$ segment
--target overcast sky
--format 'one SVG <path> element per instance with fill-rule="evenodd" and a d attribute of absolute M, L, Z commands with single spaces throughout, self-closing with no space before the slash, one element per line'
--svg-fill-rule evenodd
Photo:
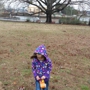
<path fill-rule="evenodd" d="M 13 0 L 11 0 L 6 3 L 5 4 L 5 8 L 8 8 L 8 6 L 11 7 L 11 8 L 16 9 L 27 7 L 28 7 L 28 5 L 24 3 L 19 4 L 18 5 L 19 1 L 14 2 L 11 4 L 10 5 L 10 6 L 9 5 L 9 3 Z M 75 9 L 76 9 L 83 10 L 81 9 L 86 10 L 90 10 L 90 6 L 88 6 L 84 4 L 80 4 L 79 6 L 77 5 L 73 5 Z M 74 0 L 72 1 L 77 1 L 75 0 Z M 88 0 L 88 1 L 89 1 L 90 0 Z"/>

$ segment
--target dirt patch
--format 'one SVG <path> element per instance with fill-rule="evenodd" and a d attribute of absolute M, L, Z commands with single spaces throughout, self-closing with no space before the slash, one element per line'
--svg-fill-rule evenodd
<path fill-rule="evenodd" d="M 3 87 L 3 85 L 1 81 L 0 83 L 0 90 L 4 90 Z"/>
<path fill-rule="evenodd" d="M 0 54 L 7 54 L 9 52 L 6 50 L 0 50 Z"/>

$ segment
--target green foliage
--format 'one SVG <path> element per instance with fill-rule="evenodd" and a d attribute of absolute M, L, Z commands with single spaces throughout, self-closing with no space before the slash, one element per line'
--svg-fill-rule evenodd
<path fill-rule="evenodd" d="M 60 69 L 60 72 L 64 73 L 62 72 L 70 73 L 72 72 L 68 69 Z"/>
<path fill-rule="evenodd" d="M 7 81 L 4 81 L 3 84 L 7 86 L 8 85 L 11 83 Z"/>
<path fill-rule="evenodd" d="M 31 44 L 27 44 L 27 46 L 31 46 Z"/>
<path fill-rule="evenodd" d="M 84 85 L 82 85 L 81 88 L 81 90 L 90 90 L 88 86 Z"/>
<path fill-rule="evenodd" d="M 77 15 L 78 11 L 73 8 L 74 7 L 67 6 L 63 11 L 62 9 L 62 13 L 66 14 L 67 15 Z"/>
<path fill-rule="evenodd" d="M 26 54 L 23 52 L 21 52 L 20 55 L 23 56 Z"/>
<path fill-rule="evenodd" d="M 23 69 L 22 71 L 22 75 L 25 76 L 26 75 L 30 75 L 31 74 L 31 70 L 29 69 Z"/>
<path fill-rule="evenodd" d="M 11 49 L 10 52 L 13 53 L 14 53 L 14 50 Z"/>
<path fill-rule="evenodd" d="M 78 19 L 75 17 L 63 17 L 59 19 L 59 23 L 66 24 L 70 24 L 77 25 L 84 24 L 85 26 L 86 22 L 83 22 Z"/>

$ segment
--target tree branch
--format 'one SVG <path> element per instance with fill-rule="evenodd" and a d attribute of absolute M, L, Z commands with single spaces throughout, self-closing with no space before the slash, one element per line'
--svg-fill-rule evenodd
<path fill-rule="evenodd" d="M 43 8 L 43 6 L 39 0 L 36 1 L 41 5 L 41 7 L 45 10 L 46 10 L 44 6 Z M 43 0 L 41 0 L 41 1 L 42 1 Z"/>
<path fill-rule="evenodd" d="M 25 1 L 23 2 L 25 2 L 35 6 L 39 8 L 42 12 L 46 13 L 41 7 L 27 0 Z"/>
<path fill-rule="evenodd" d="M 64 4 L 64 1 L 63 4 L 60 5 L 65 5 L 60 8 L 59 6 L 58 12 L 59 11 L 60 11 L 64 9 L 71 1 L 72 0 L 69 0 L 67 4 Z M 57 12 L 57 8 L 55 9 L 53 9 L 52 14 L 56 12 Z M 65 1 L 66 1 L 67 0 L 65 0 Z"/>
<path fill-rule="evenodd" d="M 61 0 L 60 0 L 56 3 L 54 3 L 56 4 L 52 6 L 52 8 L 56 6 L 56 5 L 60 3 Z"/>

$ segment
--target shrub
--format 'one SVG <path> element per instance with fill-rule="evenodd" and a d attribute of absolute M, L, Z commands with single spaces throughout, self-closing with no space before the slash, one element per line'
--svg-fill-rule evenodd
<path fill-rule="evenodd" d="M 77 25 L 84 24 L 85 26 L 86 22 L 83 22 L 78 19 L 75 17 L 62 17 L 59 19 L 59 23 L 62 24 L 73 24 Z"/>
<path fill-rule="evenodd" d="M 26 22 L 30 22 L 29 18 L 28 20 L 27 18 Z"/>

